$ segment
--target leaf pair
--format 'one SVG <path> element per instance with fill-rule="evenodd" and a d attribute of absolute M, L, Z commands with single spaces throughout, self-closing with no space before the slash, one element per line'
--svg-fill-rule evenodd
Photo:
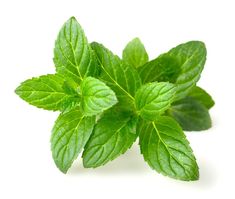
<path fill-rule="evenodd" d="M 152 168 L 161 173 L 176 179 L 185 180 L 197 180 L 199 175 L 197 163 L 187 140 L 181 128 L 185 130 L 202 130 L 207 129 L 212 125 L 208 111 L 215 103 L 206 91 L 196 86 L 196 82 L 198 81 L 206 59 L 206 50 L 203 42 L 193 41 L 180 45 L 150 61 L 147 53 L 141 41 L 137 38 L 128 43 L 123 52 L 122 59 L 115 55 L 101 44 L 94 42 L 89 44 L 81 27 L 73 16 L 62 27 L 55 43 L 54 54 L 54 62 L 56 69 L 56 74 L 46 75 L 24 81 L 15 91 L 23 99 L 33 105 L 48 110 L 61 111 L 60 115 L 56 121 L 52 131 L 51 142 L 52 155 L 56 165 L 65 174 L 82 150 L 83 165 L 87 168 L 101 166 L 114 159 L 128 150 L 139 136 L 140 150 L 145 159 Z"/>

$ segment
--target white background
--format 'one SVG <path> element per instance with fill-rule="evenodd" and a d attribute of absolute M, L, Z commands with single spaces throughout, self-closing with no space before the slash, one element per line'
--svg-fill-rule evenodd
<path fill-rule="evenodd" d="M 186 0 L 121 1 L 103 0 L 71 0 L 59 1 L 41 0 L 37 1 L 29 0 L 0 0 L 0 184 L 0 199 L 22 198 L 27 199 L 57 198 L 170 198 L 235 198 L 234 188 L 235 182 L 235 132 L 234 128 L 235 80 L 235 8 L 233 0 L 198 0 L 194 1 Z M 153 58 L 179 44 L 191 40 L 201 40 L 206 43 L 208 51 L 208 59 L 199 84 L 209 92 L 215 99 L 216 105 L 211 111 L 214 127 L 207 131 L 186 133 L 196 156 L 200 169 L 200 180 L 195 182 L 183 182 L 164 177 L 149 168 L 139 153 L 137 144 L 124 155 L 103 167 L 96 169 L 84 169 L 80 158 L 73 166 L 67 175 L 61 174 L 54 164 L 51 156 L 49 139 L 51 129 L 58 113 L 41 110 L 29 105 L 14 94 L 14 90 L 20 82 L 31 77 L 54 72 L 53 61 L 52 63 L 54 41 L 61 26 L 71 16 L 75 16 L 83 27 L 90 42 L 95 40 L 102 43 L 119 55 L 127 42 L 137 36 L 141 38 L 151 58 Z"/>

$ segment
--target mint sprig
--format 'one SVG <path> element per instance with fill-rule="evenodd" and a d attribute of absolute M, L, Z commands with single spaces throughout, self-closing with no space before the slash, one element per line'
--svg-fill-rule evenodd
<path fill-rule="evenodd" d="M 122 59 L 97 42 L 89 43 L 80 25 L 73 16 L 62 27 L 55 42 L 54 55 L 54 62 L 56 70 L 56 74 L 45 75 L 24 81 L 15 91 L 22 99 L 39 108 L 61 112 L 53 127 L 51 138 L 51 146 L 52 156 L 56 165 L 65 174 L 82 151 L 83 166 L 87 168 L 94 168 L 104 165 L 127 151 L 138 138 L 141 151 L 146 162 L 156 171 L 172 178 L 187 181 L 199 179 L 198 165 L 183 130 L 190 131 L 198 131 L 207 129 L 211 127 L 211 119 L 208 110 L 214 106 L 214 102 L 211 96 L 204 90 L 196 85 L 204 66 L 206 59 L 206 49 L 204 43 L 199 41 L 191 41 L 178 46 L 150 61 L 144 46 L 140 40 L 136 38 L 129 42 L 123 51 Z"/>

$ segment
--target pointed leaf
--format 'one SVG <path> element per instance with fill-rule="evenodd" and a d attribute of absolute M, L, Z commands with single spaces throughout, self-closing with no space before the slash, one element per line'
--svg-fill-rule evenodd
<path fill-rule="evenodd" d="M 88 76 L 92 76 L 96 75 L 97 71 L 97 65 L 94 53 L 89 45 L 83 30 L 80 25 L 74 17 L 71 17 L 63 26 L 60 31 L 58 35 L 57 39 L 55 43 L 54 54 L 54 61 L 56 68 L 57 72 L 62 74 L 72 79 L 76 82 L 79 83 L 84 77 Z"/>
<path fill-rule="evenodd" d="M 149 83 L 142 86 L 136 93 L 135 99 L 136 107 L 137 110 L 143 118 L 150 120 L 155 120 L 158 116 L 166 111 L 170 106 L 171 102 L 173 102 L 175 93 L 175 87 L 173 84 L 165 82 L 152 82 L 154 83 Z"/>
<path fill-rule="evenodd" d="M 127 151 L 131 146 L 137 137 L 136 132 L 136 117 L 131 116 L 129 113 L 115 112 L 109 109 L 104 115 L 98 122 L 95 127 L 92 135 L 87 144 L 83 153 L 83 163 L 84 167 L 88 168 L 92 167 L 94 168 L 103 165 L 119 156 Z"/>
<path fill-rule="evenodd" d="M 73 102 L 75 103 L 79 101 L 79 96 L 75 93 L 72 95 L 66 92 L 63 88 L 64 80 L 62 76 L 58 75 L 48 74 L 49 75 L 44 75 L 39 77 L 30 79 L 23 82 L 21 84 L 15 91 L 17 95 L 19 95 L 22 99 L 26 101 L 30 104 L 35 106 L 39 108 L 42 108 L 48 110 L 63 110 L 67 102 Z"/>
<path fill-rule="evenodd" d="M 125 64 L 116 56 L 110 51 L 100 44 L 96 43 L 92 43 L 92 48 L 94 49 L 102 71 L 101 73 L 101 77 L 100 77 L 115 93 L 117 97 L 119 102 L 123 104 L 127 107 L 127 103 L 128 105 L 133 106 L 135 92 L 141 85 L 141 81 L 139 76 L 136 70 L 132 67 Z"/>
<path fill-rule="evenodd" d="M 176 102 L 172 105 L 172 107 L 168 110 L 168 114 L 174 118 L 181 126 L 185 131 L 197 131 L 206 130 L 210 128 L 211 126 L 211 119 L 208 111 L 207 108 L 198 101 L 190 97 L 188 97 Z"/>
<path fill-rule="evenodd" d="M 149 122 L 142 120 L 140 122 L 137 129 L 139 133 L 140 144 L 141 152 L 143 155 L 145 160 L 149 165 L 152 168 L 158 172 L 168 176 L 176 179 L 188 181 L 193 180 L 197 180 L 199 177 L 198 167 L 194 156 L 187 140 L 183 132 L 180 127 L 172 118 L 168 117 L 159 117 L 157 121 Z"/>
<path fill-rule="evenodd" d="M 200 77 L 200 75 L 204 67 L 207 51 L 206 53 L 206 48 L 203 42 L 197 41 L 193 41 L 182 44 L 174 48 L 168 52 L 170 55 L 178 59 L 179 63 L 181 67 L 181 71 L 175 83 L 176 83 L 177 87 L 176 99 L 181 99 L 185 97 L 196 84 Z"/>
<path fill-rule="evenodd" d="M 68 169 L 69 169 L 73 162 L 81 151 L 89 138 L 92 132 L 95 121 L 95 117 L 87 117 L 83 116 L 81 112 L 77 108 L 70 111 L 60 115 L 56 121 L 52 131 L 51 142 L 51 148 L 54 161 L 57 166 L 62 172 L 66 173 Z"/>
<path fill-rule="evenodd" d="M 107 86 L 101 81 L 95 78 L 91 77 L 88 77 L 83 80 L 80 88 L 81 90 L 81 96 L 82 98 L 81 103 L 81 107 L 84 112 L 84 114 L 89 116 L 98 114 L 111 107 L 118 102 L 114 92 Z"/>
<path fill-rule="evenodd" d="M 128 43 L 124 50 L 122 55 L 123 61 L 132 66 L 136 67 L 136 68 L 148 62 L 148 55 L 143 44 L 142 43 L 139 38 L 136 38 L 134 39 Z"/>

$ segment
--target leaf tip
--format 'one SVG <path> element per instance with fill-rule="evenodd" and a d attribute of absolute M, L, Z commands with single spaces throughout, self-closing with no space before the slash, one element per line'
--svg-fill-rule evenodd
<path fill-rule="evenodd" d="M 62 165 L 64 164 L 53 156 L 54 162 L 57 168 L 64 174 L 66 174 L 69 168 L 68 166 Z"/>
<path fill-rule="evenodd" d="M 199 40 L 193 40 L 186 43 L 193 45 L 197 45 L 204 49 L 206 49 L 206 46 L 204 42 Z"/>
<path fill-rule="evenodd" d="M 69 20 L 73 20 L 77 21 L 75 17 L 73 16 L 69 18 L 71 19 Z"/>
<path fill-rule="evenodd" d="M 199 180 L 199 170 L 198 167 L 194 174 L 189 177 L 186 181 L 195 181 Z"/>
<path fill-rule="evenodd" d="M 17 93 L 18 97 L 20 95 L 20 91 L 18 90 L 20 90 L 20 86 L 18 86 L 14 91 L 16 95 Z"/>
<path fill-rule="evenodd" d="M 57 166 L 60 171 L 64 174 L 67 174 L 68 170 L 67 168 L 62 168 Z"/>
<path fill-rule="evenodd" d="M 132 41 L 142 42 L 141 41 L 139 37 L 135 37 Z"/>

